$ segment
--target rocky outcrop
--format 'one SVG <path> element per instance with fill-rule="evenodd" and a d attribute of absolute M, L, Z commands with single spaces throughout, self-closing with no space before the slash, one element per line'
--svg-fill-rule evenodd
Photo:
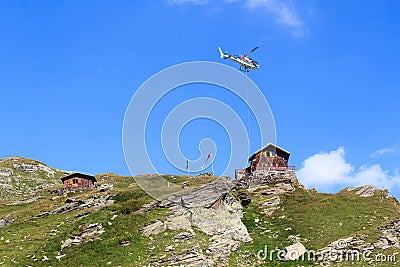
<path fill-rule="evenodd" d="M 366 185 L 359 188 L 357 188 L 357 190 L 355 194 L 360 196 L 361 197 L 367 197 L 372 196 L 376 193 L 374 192 L 380 189 L 372 185 Z"/>
<path fill-rule="evenodd" d="M 9 177 L 13 175 L 13 170 L 10 168 L 0 168 L 0 177 Z"/>
<path fill-rule="evenodd" d="M 321 249 L 316 253 L 316 260 L 321 261 L 331 262 L 345 260 L 352 257 L 358 257 L 362 255 L 369 255 L 375 250 L 385 250 L 391 248 L 399 248 L 400 228 L 400 219 L 399 217 L 386 226 L 379 228 L 383 234 L 376 242 L 370 243 L 364 240 L 369 236 L 365 235 L 362 235 L 358 237 L 349 237 L 341 239 L 331 242 L 328 246 Z"/>
<path fill-rule="evenodd" d="M 164 232 L 167 228 L 166 224 L 163 222 L 159 220 L 156 221 L 145 226 L 142 230 L 142 234 L 147 237 L 149 236 L 158 234 Z"/>
<path fill-rule="evenodd" d="M 399 248 L 400 230 L 400 217 L 398 217 L 391 222 L 387 225 L 380 228 L 379 229 L 383 234 L 384 235 L 380 237 L 380 242 L 379 244 L 383 250 L 384 249 L 391 247 Z"/>
<path fill-rule="evenodd" d="M 171 206 L 176 205 L 181 206 L 185 208 L 202 207 L 208 208 L 212 206 L 219 198 L 225 194 L 231 191 L 234 186 L 232 182 L 229 177 L 222 177 L 211 183 L 205 185 L 199 188 L 194 189 L 187 193 L 180 195 L 174 195 L 165 199 L 162 203 L 162 205 L 167 206 Z"/>
<path fill-rule="evenodd" d="M 66 201 L 67 205 L 62 206 L 52 210 L 41 213 L 36 216 L 32 217 L 32 219 L 35 219 L 43 217 L 52 214 L 60 214 L 84 209 L 94 207 L 105 207 L 110 205 L 114 202 L 111 198 L 115 195 L 108 194 L 106 195 L 102 195 L 98 194 L 88 198 L 80 200 L 71 199 L 67 199 Z"/>
<path fill-rule="evenodd" d="M 173 238 L 175 242 L 177 241 L 181 241 L 190 239 L 194 237 L 195 235 L 195 234 L 187 232 L 182 232 L 178 234 L 173 237 Z"/>
<path fill-rule="evenodd" d="M 60 176 L 64 175 L 65 172 L 50 167 L 38 161 L 13 156 L 0 159 L 0 200 L 9 200 L 19 198 L 23 196 L 29 195 L 34 193 L 34 191 L 50 187 L 61 184 Z"/>
<path fill-rule="evenodd" d="M 202 259 L 199 263 L 196 259 L 197 265 L 183 265 L 186 266 L 211 266 L 210 263 L 219 260 L 227 260 L 231 252 L 235 250 L 240 246 L 240 242 L 251 242 L 252 240 L 248 232 L 246 227 L 241 220 L 243 216 L 242 207 L 239 200 L 235 198 L 231 192 L 234 185 L 228 177 L 222 177 L 214 182 L 192 190 L 184 194 L 169 197 L 159 203 L 159 206 L 168 207 L 172 210 L 172 214 L 168 216 L 165 221 L 157 221 L 145 226 L 142 230 L 143 235 L 148 236 L 158 234 L 168 229 L 175 230 L 185 230 L 189 236 L 194 235 L 193 227 L 210 236 L 210 244 L 206 249 L 207 256 L 196 254 L 198 260 Z"/>
<path fill-rule="evenodd" d="M 61 246 L 61 250 L 69 247 L 73 245 L 78 245 L 82 242 L 87 242 L 97 240 L 101 234 L 105 232 L 101 223 L 95 223 L 89 225 L 78 235 L 72 236 L 63 242 Z"/>
<path fill-rule="evenodd" d="M 280 195 L 291 192 L 295 191 L 296 189 L 295 185 L 297 185 L 296 183 L 292 184 L 291 180 L 287 180 L 281 179 L 281 181 L 279 182 L 267 183 L 259 184 L 256 190 L 254 190 L 252 194 L 257 197 L 261 197 L 262 201 L 260 201 L 259 205 L 261 209 L 261 213 L 269 217 L 278 209 L 279 209 L 281 204 L 281 200 Z"/>
<path fill-rule="evenodd" d="M 211 260 L 207 258 L 204 254 L 202 250 L 199 246 L 195 246 L 195 247 L 190 248 L 185 251 L 182 253 L 166 256 L 159 259 L 156 263 L 162 266 L 176 266 L 176 267 L 180 266 L 191 267 L 211 267 L 215 265 L 215 263 Z"/>
<path fill-rule="evenodd" d="M 327 262 L 332 262 L 345 260 L 349 257 L 356 253 L 360 254 L 366 252 L 371 252 L 374 248 L 370 243 L 364 244 L 364 240 L 366 236 L 362 236 L 360 237 L 349 237 L 341 239 L 331 242 L 328 246 L 321 249 L 315 254 L 317 260 L 322 262 L 326 261 Z"/>
<path fill-rule="evenodd" d="M 10 203 L 4 205 L 9 206 L 18 205 L 31 203 L 36 201 L 41 197 L 37 196 L 32 196 L 34 197 L 30 197 L 17 200 Z"/>
<path fill-rule="evenodd" d="M 240 242 L 229 237 L 229 236 L 220 235 L 216 235 L 210 238 L 210 244 L 207 249 L 206 252 L 211 255 L 213 260 L 220 260 L 225 261 L 229 258 L 231 251 L 233 251 L 237 250 L 240 246 Z"/>
<path fill-rule="evenodd" d="M 41 163 L 37 163 L 33 164 L 29 163 L 23 163 L 17 164 L 19 163 L 14 163 L 13 166 L 14 169 L 17 170 L 25 172 L 33 173 L 34 172 L 42 171 L 46 172 L 49 176 L 53 176 L 54 178 L 55 172 L 55 171 L 49 167 Z"/>
<path fill-rule="evenodd" d="M 247 175 L 236 181 L 236 185 L 241 188 L 245 188 L 251 191 L 253 191 L 257 190 L 259 186 L 265 184 L 269 184 L 273 182 L 276 183 L 282 183 L 293 184 L 298 186 L 302 188 L 304 187 L 298 180 L 296 175 L 295 172 L 286 172 L 282 173 L 274 171 L 271 171 L 267 173 L 262 175 L 260 174 L 256 176 L 251 175 Z"/>
<path fill-rule="evenodd" d="M 264 214 L 267 216 L 271 216 L 275 210 L 277 210 L 280 206 L 281 201 L 279 196 L 274 196 L 272 197 L 267 199 L 261 206 L 263 208 L 262 210 L 262 214 Z"/>

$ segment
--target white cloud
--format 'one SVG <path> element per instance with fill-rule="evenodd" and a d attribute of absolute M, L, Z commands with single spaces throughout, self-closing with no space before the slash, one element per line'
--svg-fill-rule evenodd
<path fill-rule="evenodd" d="M 288 2 L 284 0 L 246 0 L 242 1 L 236 0 L 222 0 L 228 4 L 235 3 L 243 3 L 249 10 L 262 9 L 274 17 L 276 23 L 284 26 L 290 29 L 292 33 L 295 37 L 303 37 L 308 31 L 304 22 L 301 18 L 299 14 L 294 6 Z M 168 0 L 169 4 L 180 5 L 190 3 L 198 5 L 209 3 L 212 1 L 206 0 Z"/>
<path fill-rule="evenodd" d="M 354 176 L 354 181 L 353 185 L 358 186 L 366 184 L 371 184 L 376 186 L 380 188 L 384 188 L 389 189 L 398 186 L 397 184 L 400 180 L 400 176 L 398 174 L 393 176 L 389 175 L 388 171 L 384 171 L 379 164 L 375 164 L 370 166 L 361 166 L 358 172 Z"/>
<path fill-rule="evenodd" d="M 303 161 L 302 168 L 297 173 L 301 182 L 308 188 L 313 187 L 320 191 L 333 192 L 339 187 L 353 186 L 357 187 L 362 185 L 371 184 L 381 188 L 389 189 L 389 190 L 400 187 L 400 176 L 397 172 L 392 176 L 388 171 L 384 171 L 380 164 L 368 165 L 364 165 L 356 170 L 351 164 L 346 161 L 344 148 L 342 146 L 336 150 L 326 153 L 325 151 L 312 156 Z"/>
<path fill-rule="evenodd" d="M 371 155 L 371 157 L 377 157 L 382 156 L 387 154 L 391 154 L 395 152 L 399 149 L 399 143 L 397 143 L 391 147 L 386 147 L 373 152 Z"/>
<path fill-rule="evenodd" d="M 291 29 L 294 36 L 300 37 L 304 36 L 307 32 L 306 26 L 304 22 L 300 17 L 294 6 L 289 3 L 285 1 L 273 0 L 247 0 L 246 2 L 248 7 L 251 9 L 260 8 L 264 8 L 267 12 L 272 14 L 275 18 L 276 22 Z"/>
<path fill-rule="evenodd" d="M 343 147 L 341 147 L 336 150 L 326 153 L 324 152 L 316 154 L 308 158 L 304 161 L 301 169 L 297 172 L 299 177 L 301 181 L 305 186 L 310 187 L 324 188 L 331 185 L 336 184 L 341 184 L 345 182 L 349 177 L 351 173 L 354 169 L 351 165 L 345 161 L 344 157 L 345 153 Z"/>

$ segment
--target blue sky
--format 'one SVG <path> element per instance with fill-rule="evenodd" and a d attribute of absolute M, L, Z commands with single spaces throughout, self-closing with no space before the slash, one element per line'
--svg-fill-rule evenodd
<path fill-rule="evenodd" d="M 268 101 L 275 119 L 278 145 L 292 152 L 291 163 L 299 168 L 302 181 L 321 190 L 333 192 L 344 186 L 372 182 L 390 189 L 393 194 L 400 195 L 400 134 L 399 111 L 400 57 L 400 2 L 395 0 L 377 1 L 280 1 L 276 0 L 212 1 L 159 0 L 155 1 L 0 1 L 0 60 L 1 120 L 0 156 L 19 155 L 40 160 L 54 167 L 92 173 L 112 172 L 128 175 L 121 144 L 122 126 L 125 111 L 131 98 L 139 86 L 151 76 L 165 68 L 179 63 L 198 60 L 215 61 L 235 67 L 235 63 L 221 60 L 218 54 L 218 46 L 234 54 L 246 52 L 257 45 L 261 47 L 251 56 L 262 64 L 260 69 L 250 73 L 250 77 L 260 88 Z M 198 158 L 197 140 L 212 135 L 219 147 L 227 147 L 223 128 L 205 121 L 183 133 L 182 149 L 189 158 Z M 207 86 L 197 90 L 176 92 L 182 100 L 195 96 L 212 96 L 238 107 L 240 116 L 246 120 L 246 110 L 234 99 Z M 215 163 L 217 170 L 227 163 L 225 154 L 221 152 Z M 253 143 L 259 142 L 255 133 L 251 138 Z M 317 178 L 314 174 L 315 169 L 321 171 Z M 169 106 L 168 101 L 158 108 Z"/>

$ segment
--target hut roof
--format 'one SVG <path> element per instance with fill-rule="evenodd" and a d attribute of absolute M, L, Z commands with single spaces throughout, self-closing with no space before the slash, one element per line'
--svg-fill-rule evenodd
<path fill-rule="evenodd" d="M 270 147 L 272 147 L 277 151 L 283 152 L 282 153 L 287 155 L 288 157 L 290 156 L 290 152 L 274 144 L 270 143 L 266 145 L 255 152 L 249 159 L 249 161 L 252 161 L 258 153 Z"/>
<path fill-rule="evenodd" d="M 85 174 L 79 173 L 74 173 L 72 174 L 71 174 L 67 176 L 61 178 L 61 181 L 64 182 L 66 180 L 73 178 L 81 178 L 85 179 L 92 180 L 92 182 L 97 182 L 96 178 L 93 176 Z"/>

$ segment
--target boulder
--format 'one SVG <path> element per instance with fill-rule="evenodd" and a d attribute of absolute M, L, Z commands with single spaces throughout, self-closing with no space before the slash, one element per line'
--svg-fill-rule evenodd
<path fill-rule="evenodd" d="M 291 260 L 293 261 L 299 259 L 306 251 L 306 249 L 302 243 L 298 242 L 294 244 L 287 247 L 285 247 L 284 252 L 285 250 L 284 260 Z"/>
<path fill-rule="evenodd" d="M 192 225 L 196 227 L 203 232 L 209 235 L 224 235 L 229 237 L 235 240 L 246 242 L 251 242 L 252 240 L 247 230 L 246 226 L 242 223 L 241 218 L 236 214 L 228 211 L 224 211 L 213 209 L 197 208 L 192 210 L 191 215 L 191 221 Z"/>
<path fill-rule="evenodd" d="M 387 249 L 391 247 L 387 239 L 382 237 L 381 236 L 380 240 L 375 243 L 373 243 L 374 247 L 378 249 L 383 249 L 381 250 Z"/>
<path fill-rule="evenodd" d="M 163 221 L 157 220 L 157 221 L 146 226 L 142 229 L 142 233 L 143 235 L 149 237 L 147 236 L 158 234 L 164 232 L 167 228 Z"/>

